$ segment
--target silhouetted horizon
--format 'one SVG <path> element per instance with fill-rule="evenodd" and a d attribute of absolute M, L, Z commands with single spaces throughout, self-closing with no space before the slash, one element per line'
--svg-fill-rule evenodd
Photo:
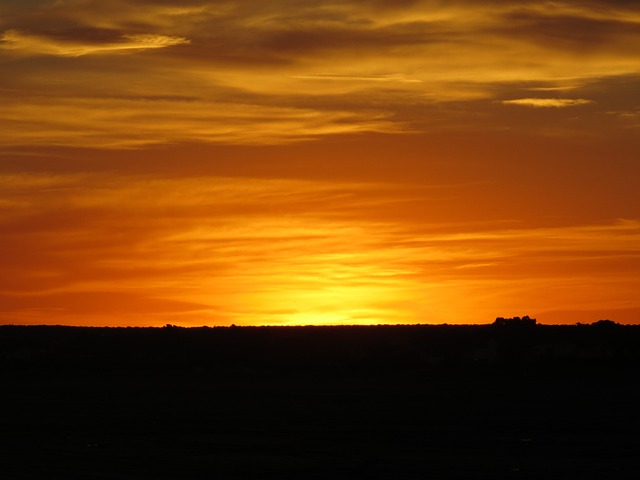
<path fill-rule="evenodd" d="M 118 327 L 0 326 L 0 370 L 6 414 L 0 420 L 0 468 L 7 478 L 138 478 L 202 480 L 212 478 L 238 479 L 325 478 L 415 479 L 428 477 L 466 480 L 476 478 L 584 479 L 627 478 L 636 472 L 638 441 L 640 389 L 635 379 L 640 363 L 640 326 L 619 325 L 609 321 L 588 325 L 541 325 L 522 319 L 510 322 L 496 320 L 495 324 L 476 325 L 245 327 Z"/>

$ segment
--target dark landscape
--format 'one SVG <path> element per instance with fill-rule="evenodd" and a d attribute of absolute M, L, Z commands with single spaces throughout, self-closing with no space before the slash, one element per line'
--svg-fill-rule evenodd
<path fill-rule="evenodd" d="M 591 325 L 547 326 L 523 320 L 497 320 L 493 325 L 463 326 L 286 327 L 108 328 L 38 326 L 0 326 L 0 360 L 3 389 L 0 455 L 0 470 L 4 479 L 66 478 L 70 479 L 351 478 L 409 479 L 436 478 L 535 478 L 539 479 L 634 478 L 638 466 L 639 430 L 637 369 L 640 364 L 640 328 L 603 321 Z"/>

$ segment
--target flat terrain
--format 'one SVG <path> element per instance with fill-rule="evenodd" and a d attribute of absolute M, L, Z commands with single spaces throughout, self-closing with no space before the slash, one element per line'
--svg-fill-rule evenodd
<path fill-rule="evenodd" d="M 472 479 L 521 478 L 540 479 L 635 478 L 640 460 L 640 389 L 636 375 L 640 364 L 640 331 L 639 327 L 597 326 L 550 327 L 541 325 L 524 328 L 488 326 L 459 327 L 453 326 L 249 328 L 208 328 L 112 329 L 56 327 L 0 327 L 0 371 L 3 385 L 0 448 L 0 470 L 4 479 L 279 479 L 283 478 L 382 479 Z"/>

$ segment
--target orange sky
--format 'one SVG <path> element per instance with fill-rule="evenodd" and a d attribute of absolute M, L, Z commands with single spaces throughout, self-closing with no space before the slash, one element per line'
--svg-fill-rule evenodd
<path fill-rule="evenodd" d="M 0 0 L 0 324 L 157 325 L 440 323 L 488 323 L 498 316 L 531 315 L 543 323 L 585 323 L 607 318 L 623 323 L 640 323 L 640 8 L 635 1 L 455 1 L 386 0 L 312 2 L 304 0 L 182 1 Z"/>

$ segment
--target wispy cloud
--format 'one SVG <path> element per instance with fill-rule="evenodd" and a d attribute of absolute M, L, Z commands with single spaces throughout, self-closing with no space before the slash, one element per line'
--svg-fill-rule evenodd
<path fill-rule="evenodd" d="M 521 99 L 504 100 L 500 103 L 507 105 L 512 105 L 525 106 L 537 108 L 562 108 L 586 105 L 592 103 L 592 100 L 583 99 L 549 98 L 519 98 Z"/>
<path fill-rule="evenodd" d="M 111 53 L 134 50 L 142 50 L 162 48 L 178 45 L 186 45 L 190 43 L 188 39 L 180 37 L 173 37 L 161 35 L 145 34 L 124 34 L 119 41 L 98 43 L 84 43 L 72 40 L 64 40 L 26 33 L 16 30 L 8 30 L 0 38 L 0 49 L 17 51 L 21 53 L 35 55 L 50 55 L 68 57 L 77 57 L 85 55 Z"/>
<path fill-rule="evenodd" d="M 338 75 L 324 74 L 326 75 L 318 74 L 316 75 L 296 75 L 292 78 L 315 80 L 344 81 L 367 82 L 388 82 L 411 83 L 421 83 L 422 81 L 417 79 L 409 78 L 403 75 L 397 74 L 391 74 L 375 76 Z"/>
<path fill-rule="evenodd" d="M 640 86 L 640 7 L 637 2 L 550 1 L 312 0 L 140 0 L 0 2 L 0 169 L 0 321 L 58 322 L 108 322 L 116 316 L 122 323 L 180 323 L 437 322 L 490 321 L 493 316 L 552 311 L 602 310 L 637 297 L 640 265 L 637 195 L 638 97 Z M 109 313 L 92 312 L 92 302 Z"/>
<path fill-rule="evenodd" d="M 188 99 L 151 99 L 143 98 L 125 99 L 34 98 L 6 104 L 2 114 L 4 131 L 0 139 L 0 145 L 69 145 L 106 148 L 127 148 L 183 141 L 250 144 L 275 144 L 313 139 L 323 135 L 366 132 L 398 133 L 399 127 L 383 115 L 373 116 L 346 111 L 316 110 L 308 108 L 261 106 L 238 103 L 195 101 Z"/>
<path fill-rule="evenodd" d="M 3 318 L 35 322 L 53 318 L 69 323 L 86 321 L 92 299 L 119 321 L 164 324 L 169 316 L 177 323 L 382 323 L 491 321 L 498 307 L 514 314 L 563 307 L 601 308 L 613 294 L 622 300 L 639 287 L 635 269 L 640 261 L 640 224 L 638 220 L 583 226 L 501 228 L 497 225 L 474 226 L 458 224 L 429 228 L 419 216 L 400 223 L 377 216 L 376 210 L 405 194 L 415 203 L 417 194 L 392 184 L 219 177 L 160 179 L 136 176 L 78 175 L 16 175 L 3 177 L 2 230 L 10 233 L 0 238 L 0 248 L 7 254 L 0 268 L 0 293 Z"/>
<path fill-rule="evenodd" d="M 75 125 L 76 136 L 61 135 L 57 144 L 88 145 L 93 138 L 96 144 L 131 145 L 130 135 L 139 125 L 129 110 L 136 107 L 143 118 L 154 117 L 168 121 L 176 112 L 163 103 L 114 104 L 108 98 L 177 98 L 187 93 L 196 100 L 191 105 L 220 134 L 194 135 L 191 121 L 173 123 L 170 136 L 156 135 L 160 141 L 189 141 L 197 138 L 212 143 L 255 143 L 254 135 L 241 134 L 232 124 L 226 136 L 223 119 L 229 108 L 252 111 L 242 126 L 245 132 L 261 131 L 281 142 L 309 138 L 309 125 L 299 120 L 301 114 L 333 119 L 329 128 L 313 127 L 312 137 L 358 132 L 511 129 L 546 131 L 547 124 L 534 124 L 528 116 L 493 111 L 486 105 L 506 98 L 509 104 L 559 108 L 582 105 L 595 94 L 585 90 L 597 81 L 601 90 L 592 108 L 573 111 L 584 119 L 581 128 L 600 129 L 600 113 L 624 108 L 610 106 L 616 79 L 638 76 L 640 8 L 630 1 L 615 7 L 600 1 L 566 3 L 534 2 L 381 2 L 295 2 L 295 8 L 289 0 L 236 2 L 118 1 L 100 3 L 76 0 L 63 2 L 41 2 L 38 8 L 17 5 L 5 6 L 0 17 L 0 59 L 12 72 L 0 78 L 0 96 L 5 104 L 17 96 L 27 100 L 21 114 L 32 135 L 6 136 L 17 139 L 52 138 L 48 124 L 39 133 L 40 121 L 53 115 L 35 115 L 30 99 L 45 95 L 56 99 L 59 108 L 77 109 L 77 98 L 92 99 L 88 110 L 107 108 L 119 119 L 101 133 L 96 125 Z M 570 88 L 574 98 L 530 99 L 531 91 L 562 91 Z M 265 130 L 264 118 L 273 112 L 278 120 Z M 133 62 L 130 53 L 147 51 Z M 55 57 L 42 63 L 40 56 Z M 576 128 L 568 119 L 565 128 Z"/>

